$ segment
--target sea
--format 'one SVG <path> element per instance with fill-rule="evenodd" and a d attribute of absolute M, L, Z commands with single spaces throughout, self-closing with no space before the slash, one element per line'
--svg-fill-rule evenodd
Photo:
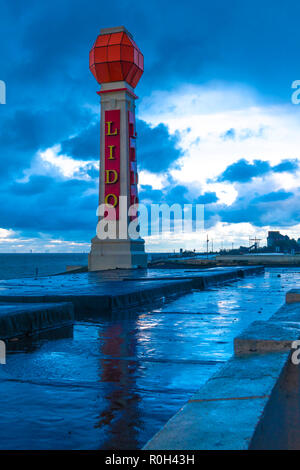
<path fill-rule="evenodd" d="M 65 272 L 67 265 L 74 265 L 79 266 L 88 264 L 88 253 L 0 253 L 0 279 L 12 279 L 51 275 Z"/>
<path fill-rule="evenodd" d="M 84 266 L 88 266 L 88 253 L 0 253 L 0 280 L 9 279 L 15 279 L 58 274 L 65 272 L 68 265 Z M 148 254 L 149 261 L 154 261 L 163 258 L 168 258 L 174 256 L 174 252 L 164 253 L 153 252 Z M 207 257 L 207 255 L 197 255 L 196 258 Z"/>

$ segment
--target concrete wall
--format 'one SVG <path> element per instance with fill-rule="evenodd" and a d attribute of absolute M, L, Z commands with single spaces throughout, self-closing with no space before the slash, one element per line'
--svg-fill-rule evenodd
<path fill-rule="evenodd" d="M 223 255 L 215 257 L 218 264 L 245 264 L 271 266 L 279 266 L 300 265 L 300 255 Z"/>
<path fill-rule="evenodd" d="M 266 406 L 262 417 L 259 421 L 248 449 L 263 450 L 265 449 L 270 450 L 300 450 L 300 401 L 299 397 L 300 385 L 300 368 L 292 363 L 289 357 Z"/>
<path fill-rule="evenodd" d="M 300 366 L 295 364 L 291 360 L 293 342 L 300 339 L 300 303 L 295 302 L 286 304 L 267 321 L 255 321 L 240 335 L 234 341 L 235 354 L 220 371 L 209 379 L 206 383 L 184 406 L 144 447 L 148 450 L 220 450 L 275 449 L 300 449 Z"/>

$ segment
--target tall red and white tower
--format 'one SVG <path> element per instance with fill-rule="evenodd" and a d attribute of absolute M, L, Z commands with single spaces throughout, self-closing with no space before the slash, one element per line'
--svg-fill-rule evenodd
<path fill-rule="evenodd" d="M 90 69 L 97 81 L 101 86 L 99 93 L 101 101 L 100 142 L 100 169 L 99 192 L 99 207 L 108 204 L 115 208 L 115 219 L 116 237 L 107 237 L 101 230 L 101 223 L 98 223 L 97 236 L 92 239 L 91 250 L 89 256 L 89 271 L 109 269 L 143 267 L 147 266 L 147 256 L 144 250 L 144 240 L 139 237 L 134 239 L 129 236 L 127 228 L 134 216 L 128 214 L 129 207 L 138 203 L 138 193 L 137 189 L 138 179 L 136 157 L 135 98 L 134 89 L 143 73 L 144 63 L 142 54 L 129 32 L 122 26 L 101 30 L 90 52 Z M 99 222 L 104 219 L 103 213 L 99 217 Z"/>

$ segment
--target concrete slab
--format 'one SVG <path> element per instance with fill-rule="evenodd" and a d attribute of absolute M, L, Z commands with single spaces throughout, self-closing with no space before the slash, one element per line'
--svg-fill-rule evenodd
<path fill-rule="evenodd" d="M 189 403 L 183 407 L 181 411 L 171 419 L 165 427 L 149 441 L 143 450 L 247 450 L 255 427 L 255 426 L 267 403 L 268 398 L 258 398 L 255 400 L 247 400 L 247 403 L 243 400 L 206 401 L 201 403 Z M 232 418 L 234 414 L 234 421 Z"/>
<path fill-rule="evenodd" d="M 224 367 L 210 378 L 202 388 L 190 398 L 189 402 L 209 400 L 235 399 L 261 397 L 269 396 L 278 379 L 279 375 L 287 360 L 288 352 L 286 353 L 271 353 L 266 356 L 256 355 L 237 357 L 231 358 Z"/>
<path fill-rule="evenodd" d="M 234 339 L 234 351 L 236 355 L 254 353 L 277 351 L 290 351 L 292 342 L 300 338 L 300 324 L 295 322 L 281 321 L 282 322 L 269 320 L 270 321 L 254 321 L 247 329 Z"/>
<path fill-rule="evenodd" d="M 30 303 L 35 302 L 41 303 L 69 302 L 73 303 L 76 318 L 78 319 L 110 313 L 116 308 L 121 308 L 132 307 L 166 295 L 179 294 L 191 290 L 193 287 L 191 280 L 152 282 L 145 283 L 141 282 L 133 284 L 118 282 L 105 282 L 95 286 L 82 286 L 80 282 L 76 282 L 58 285 L 50 279 L 47 287 L 47 279 L 42 283 L 36 283 L 36 285 L 15 285 L 5 290 L 6 295 L 1 288 L 0 298 L 0 302 Z"/>
<path fill-rule="evenodd" d="M 271 322 L 272 321 L 276 321 L 280 322 L 284 321 L 292 323 L 294 322 L 296 323 L 300 323 L 300 304 L 294 303 L 291 304 L 286 304 L 281 307 L 277 312 L 270 317 Z"/>
<path fill-rule="evenodd" d="M 57 276 L 51 276 L 35 279 L 20 279 L 0 281 L 0 302 L 69 302 L 73 302 L 76 318 L 80 318 L 112 312 L 113 308 L 124 308 L 138 305 L 166 295 L 185 292 L 192 289 L 203 289 L 209 286 L 240 278 L 249 275 L 263 272 L 263 267 L 231 267 L 206 270 L 161 270 L 142 269 L 136 270 L 118 270 L 72 274 Z"/>
<path fill-rule="evenodd" d="M 74 320 L 74 309 L 72 303 L 57 303 L 53 304 L 49 303 L 35 304 L 28 303 L 24 305 L 16 304 L 7 305 L 2 303 L 0 306 L 0 339 L 5 340 L 17 337 L 21 337 L 30 335 L 45 329 L 60 327 L 72 324 Z"/>

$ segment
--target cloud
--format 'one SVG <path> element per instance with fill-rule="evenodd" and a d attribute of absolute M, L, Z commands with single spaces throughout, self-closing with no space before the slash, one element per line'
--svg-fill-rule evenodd
<path fill-rule="evenodd" d="M 281 2 L 275 2 L 270 11 L 268 3 L 261 4 L 258 0 L 248 3 L 229 0 L 225 3 L 219 0 L 212 5 L 202 1 L 190 0 L 189 9 L 183 11 L 181 1 L 173 0 L 171 11 L 168 3 L 152 0 L 151 4 L 136 4 L 133 12 L 129 0 L 117 1 L 112 9 L 109 4 L 101 4 L 96 0 L 74 2 L 54 0 L 50 3 L 28 0 L 26 9 L 20 0 L 16 0 L 10 5 L 3 6 L 1 13 L 1 55 L 7 82 L 15 73 L 17 81 L 21 75 L 25 88 L 33 85 L 42 89 L 43 83 L 48 89 L 68 83 L 74 90 L 73 99 L 77 94 L 84 93 L 81 88 L 89 72 L 86 68 L 86 55 L 100 28 L 114 24 L 125 24 L 134 35 L 146 58 L 146 71 L 141 87 L 145 91 L 152 87 L 163 86 L 167 89 L 183 82 L 202 83 L 216 77 L 228 81 L 249 83 L 271 96 L 287 96 L 286 84 L 297 77 L 298 70 L 294 59 L 299 41 L 298 22 L 299 6 L 295 0 L 290 1 L 289 7 L 283 8 Z M 8 61 L 14 57 L 15 66 L 11 68 Z M 11 36 L 12 25 L 19 24 Z M 22 55 L 18 45 L 22 43 Z"/>
<path fill-rule="evenodd" d="M 284 160 L 280 163 L 279 164 L 272 167 L 272 171 L 280 173 L 283 172 L 292 172 L 298 169 L 299 167 L 299 162 L 295 159 L 293 160 Z"/>
<path fill-rule="evenodd" d="M 209 204 L 216 203 L 218 200 L 218 196 L 217 198 L 216 192 L 207 192 L 197 198 L 197 203 L 202 204 Z"/>
<path fill-rule="evenodd" d="M 137 119 L 138 149 L 138 165 L 140 170 L 145 170 L 154 173 L 159 173 L 168 170 L 170 166 L 174 166 L 175 162 L 184 154 L 178 146 L 179 134 L 170 134 L 167 126 L 161 123 L 156 126 L 152 126 L 142 120 Z M 82 129 L 78 134 L 62 141 L 60 154 L 69 156 L 75 159 L 84 160 L 94 160 L 98 161 L 100 157 L 100 123 L 97 119 L 96 122 L 87 127 Z"/>
<path fill-rule="evenodd" d="M 153 189 L 151 185 L 141 185 L 139 193 L 139 198 L 141 202 L 146 203 L 150 202 L 151 203 L 161 203 L 161 200 L 162 202 L 164 196 L 162 191 L 157 189 Z"/>
<path fill-rule="evenodd" d="M 280 2 L 273 2 L 272 10 L 257 0 L 251 3 L 231 1 L 211 4 L 191 0 L 190 9 L 182 14 L 182 2 L 174 0 L 171 11 L 168 4 L 155 0 L 150 3 L 141 2 L 134 7 L 126 0 L 117 2 L 113 8 L 108 4 L 99 5 L 99 1 L 82 2 L 60 1 L 42 2 L 14 0 L 1 6 L 0 29 L 1 79 L 7 83 L 7 104 L 1 107 L 0 146 L 0 225 L 3 229 L 31 233 L 34 239 L 39 230 L 50 231 L 53 240 L 60 237 L 89 239 L 96 223 L 97 181 L 99 154 L 99 107 L 96 92 L 99 88 L 88 68 L 88 52 L 101 27 L 124 23 L 134 35 L 145 56 L 145 71 L 137 90 L 141 98 L 138 108 L 138 160 L 140 168 L 141 198 L 179 202 L 198 200 L 208 205 L 209 224 L 222 224 L 221 219 L 234 221 L 228 231 L 242 230 L 239 220 L 250 219 L 252 223 L 273 225 L 279 222 L 297 226 L 299 201 L 298 193 L 299 167 L 299 107 L 290 105 L 290 83 L 297 78 L 298 66 L 295 60 L 300 34 L 298 23 L 300 4 L 294 1 L 284 9 Z"/>
<path fill-rule="evenodd" d="M 142 185 L 139 194 L 140 201 L 146 203 L 151 202 L 149 203 L 165 204 L 172 205 L 177 203 L 182 205 L 187 204 L 192 202 L 191 198 L 188 194 L 188 188 L 182 185 L 174 185 L 170 184 L 162 190 L 153 189 L 150 185 Z"/>
<path fill-rule="evenodd" d="M 50 190 L 54 182 L 52 178 L 47 176 L 41 175 L 33 175 L 28 183 L 24 184 L 25 183 L 17 183 L 15 182 L 10 185 L 9 189 L 13 195 L 28 196 L 36 195 Z"/>
<path fill-rule="evenodd" d="M 300 203 L 300 190 L 295 188 L 293 192 L 281 189 L 269 192 L 258 192 L 254 181 L 246 190 L 240 192 L 233 204 L 226 206 L 223 204 L 218 204 L 211 206 L 206 210 L 207 226 L 212 227 L 218 222 L 231 224 L 248 223 L 258 227 L 262 227 L 266 226 L 275 228 L 278 227 L 291 227 L 300 223 L 300 215 L 297 209 Z M 270 182 L 266 186 L 270 186 Z"/>
<path fill-rule="evenodd" d="M 288 172 L 292 172 L 299 168 L 299 164 L 297 160 L 285 160 L 278 164 L 272 167 L 269 162 L 258 160 L 254 160 L 252 164 L 244 159 L 240 159 L 240 160 L 233 164 L 227 167 L 227 169 L 218 177 L 218 181 L 221 182 L 225 181 L 230 182 L 247 182 L 256 177 L 262 176 L 272 171 L 278 173 Z"/>
<path fill-rule="evenodd" d="M 69 104 L 66 105 L 61 103 L 57 108 L 49 108 L 46 104 L 43 111 L 35 109 L 26 110 L 22 109 L 12 110 L 8 104 L 2 115 L 3 121 L 0 130 L 0 149 L 2 157 L 0 160 L 0 181 L 8 176 L 15 178 L 21 177 L 22 173 L 31 165 L 35 157 L 38 152 L 44 152 L 49 148 L 53 147 L 72 132 L 76 132 L 80 127 L 87 124 L 91 118 L 91 112 L 86 110 L 81 110 L 71 109 Z"/>
<path fill-rule="evenodd" d="M 232 128 L 228 130 L 222 135 L 222 138 L 225 140 L 230 139 L 234 140 L 236 136 L 236 132 L 235 129 Z"/>
<path fill-rule="evenodd" d="M 48 176 L 59 179 L 72 178 L 83 179 L 88 181 L 98 176 L 99 174 L 99 161 L 89 161 L 74 159 L 67 155 L 61 154 L 61 145 L 56 145 L 53 147 L 49 148 L 44 151 L 39 151 L 34 157 L 29 168 L 24 168 L 22 177 L 18 178 L 17 181 L 26 182 L 32 175 L 41 175 Z"/>
<path fill-rule="evenodd" d="M 1 216 L 1 227 L 26 234 L 32 235 L 43 232 L 59 237 L 65 237 L 79 241 L 85 241 L 93 235 L 96 225 L 96 210 L 98 202 L 97 185 L 90 181 L 76 179 L 60 180 L 44 176 L 31 176 L 27 182 L 13 183 L 1 188 L 0 194 Z M 94 192 L 90 193 L 93 186 Z"/>
<path fill-rule="evenodd" d="M 274 191 L 270 193 L 264 194 L 253 199 L 253 203 L 258 203 L 282 201 L 287 199 L 293 196 L 293 192 L 287 192 L 283 190 L 278 190 L 280 191 Z"/>
<path fill-rule="evenodd" d="M 175 184 L 177 183 L 171 180 L 170 179 L 169 184 L 165 185 L 163 189 L 153 189 L 151 185 L 141 185 L 139 193 L 139 198 L 141 202 L 147 204 L 149 203 L 160 204 L 164 203 L 170 205 L 175 204 L 181 204 L 183 208 L 183 204 L 203 204 L 208 205 L 216 203 L 219 200 L 215 192 L 208 192 L 204 193 L 199 196 L 195 196 L 194 190 L 191 192 L 187 186 Z"/>
<path fill-rule="evenodd" d="M 243 129 L 237 130 L 233 128 L 229 128 L 225 133 L 221 135 L 221 137 L 224 141 L 229 140 L 236 140 L 234 139 L 242 140 L 251 139 L 249 138 L 257 137 L 259 138 L 263 136 L 264 130 L 263 128 L 260 128 L 254 131 L 250 129 Z"/>
<path fill-rule="evenodd" d="M 250 181 L 253 177 L 261 176 L 269 172 L 271 168 L 268 162 L 256 160 L 252 163 L 247 162 L 245 159 L 242 159 L 237 162 L 227 167 L 227 168 L 217 180 L 221 182 L 225 181 L 232 182 L 245 182 Z"/>
<path fill-rule="evenodd" d="M 169 132 L 167 126 L 162 123 L 152 127 L 143 120 L 137 120 L 138 148 L 138 165 L 141 170 L 147 170 L 154 173 L 164 172 L 168 170 L 170 166 L 174 166 L 175 162 L 184 154 L 178 146 L 179 137 L 176 133 L 172 135 Z"/>
<path fill-rule="evenodd" d="M 85 160 L 99 160 L 100 156 L 100 123 L 98 120 L 96 123 L 91 125 L 84 129 L 77 135 L 61 142 L 61 153 L 66 154 L 76 159 Z"/>

